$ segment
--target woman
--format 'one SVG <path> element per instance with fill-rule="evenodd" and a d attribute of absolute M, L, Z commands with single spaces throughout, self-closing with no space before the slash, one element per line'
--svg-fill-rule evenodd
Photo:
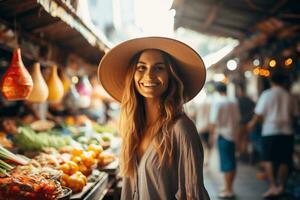
<path fill-rule="evenodd" d="M 168 200 L 173 199 L 209 199 L 207 192 L 203 184 L 203 149 L 196 129 L 193 123 L 183 112 L 183 104 L 193 98 L 201 89 L 205 81 L 205 67 L 199 55 L 188 46 L 176 40 L 160 37 L 148 37 L 130 40 L 122 43 L 110 50 L 101 60 L 98 71 L 98 76 L 104 88 L 114 98 L 121 103 L 120 130 L 123 141 L 121 151 L 120 173 L 123 177 L 122 200 L 137 199 L 143 200 L 158 199 Z"/>

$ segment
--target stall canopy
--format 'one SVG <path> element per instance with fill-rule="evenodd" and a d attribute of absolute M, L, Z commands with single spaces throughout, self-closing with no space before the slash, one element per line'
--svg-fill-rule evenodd
<path fill-rule="evenodd" d="M 220 36 L 230 37 L 240 40 L 240 45 L 230 54 L 239 54 L 259 46 L 261 47 L 273 45 L 287 47 L 300 41 L 299 39 L 300 25 L 300 4 L 298 0 L 174 0 L 173 7 L 176 11 L 175 22 L 175 28 L 182 27 L 190 29 L 198 32 Z M 269 49 L 274 49 L 273 47 Z"/>
<path fill-rule="evenodd" d="M 86 23 L 78 16 L 72 6 L 65 3 L 67 1 L 55 0 L 28 0 L 24 1 L 14 0 L 0 0 L 0 22 L 18 31 L 20 35 L 29 37 L 30 39 L 42 44 L 54 44 L 65 51 L 75 53 L 92 64 L 97 64 L 99 60 L 104 54 L 104 52 L 108 47 L 98 34 Z"/>
<path fill-rule="evenodd" d="M 176 10 L 175 27 L 185 27 L 197 31 L 217 35 L 239 39 L 244 39 L 252 35 L 260 32 L 264 33 L 273 32 L 287 27 L 291 25 L 300 23 L 300 6 L 299 1 L 295 0 L 217 0 L 174 0 L 173 6 Z"/>

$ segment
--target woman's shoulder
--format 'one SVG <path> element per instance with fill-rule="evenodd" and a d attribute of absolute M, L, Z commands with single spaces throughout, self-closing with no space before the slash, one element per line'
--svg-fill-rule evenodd
<path fill-rule="evenodd" d="M 198 136 L 195 124 L 194 123 L 186 114 L 181 114 L 176 120 L 174 124 L 174 128 L 173 130 L 176 137 L 177 138 L 194 138 Z"/>
<path fill-rule="evenodd" d="M 192 120 L 185 114 L 182 114 L 178 116 L 175 120 L 174 127 L 175 129 L 179 129 L 185 127 L 194 126 L 194 124 Z"/>

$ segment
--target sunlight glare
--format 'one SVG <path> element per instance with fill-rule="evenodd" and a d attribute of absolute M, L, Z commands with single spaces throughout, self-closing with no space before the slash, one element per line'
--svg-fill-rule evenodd
<path fill-rule="evenodd" d="M 142 30 L 143 34 L 148 35 L 154 35 L 173 36 L 173 31 L 175 11 L 174 9 L 171 9 L 171 7 L 173 0 L 135 0 L 135 20 L 136 26 L 137 26 Z"/>

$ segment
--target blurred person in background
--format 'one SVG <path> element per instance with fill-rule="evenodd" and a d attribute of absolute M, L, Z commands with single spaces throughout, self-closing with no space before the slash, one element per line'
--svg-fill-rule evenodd
<path fill-rule="evenodd" d="M 219 82 L 215 84 L 215 89 L 219 95 L 213 102 L 211 106 L 210 115 L 211 131 L 210 144 L 213 145 L 216 138 L 217 140 L 217 145 L 219 153 L 220 161 L 220 165 L 221 171 L 224 175 L 224 189 L 219 193 L 218 198 L 233 198 L 234 196 L 233 185 L 236 173 L 236 160 L 235 156 L 236 144 L 236 138 L 239 131 L 240 113 L 237 102 L 230 100 L 227 95 L 227 86 L 223 83 Z"/>
<path fill-rule="evenodd" d="M 248 122 L 252 119 L 254 112 L 255 103 L 245 94 L 245 87 L 242 83 L 238 83 L 236 89 L 236 95 L 240 113 L 241 120 L 240 121 L 240 132 L 238 135 L 237 141 L 238 141 L 237 147 L 237 151 L 240 159 L 244 160 L 249 157 L 249 134 L 248 130 L 246 126 Z"/>
<path fill-rule="evenodd" d="M 98 74 L 103 87 L 112 96 L 121 103 L 120 128 L 122 139 L 120 167 L 120 172 L 123 177 L 123 183 L 121 199 L 147 200 L 156 199 L 170 199 L 205 200 L 210 199 L 203 183 L 203 150 L 200 139 L 195 126 L 183 111 L 183 104 L 192 99 L 201 89 L 205 81 L 205 67 L 200 57 L 192 48 L 181 42 L 173 39 L 161 37 L 145 37 L 126 41 L 111 49 L 100 62 Z"/>
<path fill-rule="evenodd" d="M 201 139 L 204 149 L 204 166 L 208 166 L 210 157 L 211 150 L 211 146 L 209 142 L 209 138 L 211 137 L 210 130 L 210 123 L 209 119 L 211 106 L 212 99 L 211 96 L 213 91 L 211 88 L 211 84 L 206 84 L 205 88 L 204 86 L 205 92 L 204 96 L 205 95 L 204 99 L 201 100 L 194 109 L 196 113 L 195 116 L 195 120 L 197 129 Z"/>
<path fill-rule="evenodd" d="M 263 92 L 260 97 L 255 108 L 255 114 L 252 119 L 247 125 L 248 129 L 252 129 L 255 125 L 257 121 L 262 121 L 262 158 L 264 167 L 269 183 L 269 188 L 263 195 L 263 197 L 272 197 L 281 195 L 284 191 L 289 169 L 292 163 L 293 145 L 293 128 L 292 126 L 294 118 L 299 115 L 298 108 L 296 103 L 285 87 L 288 80 L 284 74 L 280 73 L 274 73 L 270 78 L 271 87 Z M 278 171 L 274 171 L 274 166 L 278 166 Z"/>

